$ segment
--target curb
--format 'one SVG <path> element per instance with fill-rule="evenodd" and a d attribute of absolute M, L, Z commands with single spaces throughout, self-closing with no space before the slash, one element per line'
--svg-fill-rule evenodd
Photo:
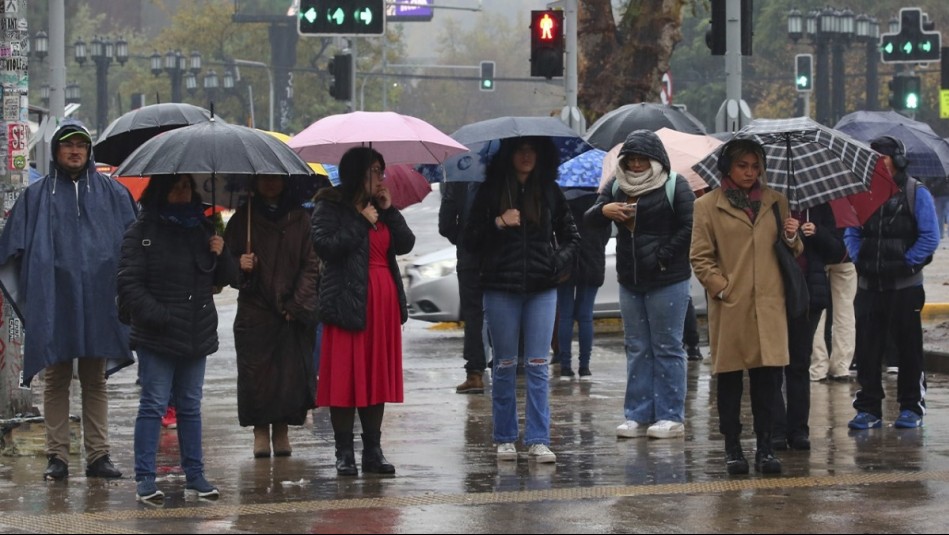
<path fill-rule="evenodd" d="M 921 311 L 921 318 L 924 320 L 936 320 L 945 318 L 949 320 L 949 303 L 925 303 Z"/>

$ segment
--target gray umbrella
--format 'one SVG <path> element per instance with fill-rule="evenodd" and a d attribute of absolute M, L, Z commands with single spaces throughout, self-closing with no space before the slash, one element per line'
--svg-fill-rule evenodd
<path fill-rule="evenodd" d="M 144 143 L 160 133 L 190 125 L 206 122 L 211 119 L 211 113 L 207 110 L 187 103 L 163 103 L 145 106 L 128 112 L 119 117 L 100 133 L 94 148 L 94 155 L 97 162 L 118 166 L 132 153 Z"/>
<path fill-rule="evenodd" d="M 643 129 L 655 131 L 664 127 L 674 130 L 691 134 L 702 135 L 707 134 L 704 125 L 696 118 L 683 109 L 669 105 L 654 103 L 636 103 L 622 106 L 607 113 L 595 122 L 588 130 L 585 137 L 586 141 L 598 149 L 608 151 L 618 143 L 622 143 L 630 132 L 639 129 Z"/>
<path fill-rule="evenodd" d="M 291 177 L 314 176 L 313 170 L 289 146 L 266 132 L 238 125 L 229 124 L 213 118 L 207 122 L 168 131 L 146 142 L 126 159 L 116 172 L 116 176 L 149 176 L 167 174 L 194 174 L 199 183 L 199 191 L 208 203 L 230 206 L 234 204 L 235 192 L 244 188 L 244 179 L 256 175 L 281 175 Z M 221 198 L 222 190 L 228 194 Z M 209 180 L 200 180 L 206 175 Z"/>

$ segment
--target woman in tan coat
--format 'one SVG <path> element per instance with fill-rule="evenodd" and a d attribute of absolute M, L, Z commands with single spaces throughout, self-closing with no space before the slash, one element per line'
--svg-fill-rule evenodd
<path fill-rule="evenodd" d="M 722 175 L 721 186 L 695 201 L 690 260 L 696 276 L 706 289 L 710 298 L 708 308 L 709 331 L 713 370 L 717 377 L 717 398 L 721 432 L 726 438 L 726 467 L 729 474 L 748 474 L 749 466 L 742 453 L 740 411 L 744 369 L 749 373 L 754 429 L 757 436 L 756 471 L 767 473 L 781 473 L 781 463 L 774 457 L 771 444 L 771 407 L 775 389 L 780 387 L 780 371 L 789 362 L 785 297 L 774 245 L 779 232 L 785 244 L 797 255 L 803 251 L 803 244 L 797 233 L 799 222 L 789 216 L 788 202 L 785 196 L 767 187 L 765 180 L 765 156 L 761 145 L 752 140 L 740 139 L 725 143 L 719 153 L 718 168 Z M 778 229 L 772 210 L 778 210 L 784 229 Z"/>

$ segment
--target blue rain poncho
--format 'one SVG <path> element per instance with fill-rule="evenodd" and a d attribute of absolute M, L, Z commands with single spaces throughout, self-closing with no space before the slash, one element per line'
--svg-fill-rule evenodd
<path fill-rule="evenodd" d="M 87 167 L 75 182 L 55 161 L 59 140 L 66 128 L 86 130 L 79 121 L 65 120 L 54 135 L 50 150 L 53 155 L 50 174 L 27 187 L 19 196 L 0 235 L 0 269 L 14 275 L 3 283 L 16 286 L 14 303 L 24 323 L 23 382 L 28 386 L 35 375 L 50 365 L 83 357 L 107 358 L 107 375 L 133 362 L 128 341 L 128 327 L 119 322 L 115 302 L 117 269 L 121 243 L 125 230 L 136 218 L 136 206 L 128 190 L 118 182 L 97 172 L 91 152 Z"/>

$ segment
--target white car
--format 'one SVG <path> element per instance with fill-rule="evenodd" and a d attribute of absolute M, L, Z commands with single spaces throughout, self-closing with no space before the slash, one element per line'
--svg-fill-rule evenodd
<path fill-rule="evenodd" d="M 460 319 L 460 304 L 457 279 L 455 272 L 456 262 L 456 249 L 452 246 L 419 257 L 406 265 L 405 271 L 408 282 L 406 291 L 410 317 L 424 321 L 437 322 L 454 322 Z M 597 293 L 594 305 L 594 318 L 620 318 L 618 282 L 616 278 L 615 261 L 615 238 L 610 238 L 606 246 L 606 275 L 604 284 Z M 702 315 L 706 314 L 706 299 L 704 289 L 693 275 L 691 280 L 690 291 L 697 314 Z"/>

